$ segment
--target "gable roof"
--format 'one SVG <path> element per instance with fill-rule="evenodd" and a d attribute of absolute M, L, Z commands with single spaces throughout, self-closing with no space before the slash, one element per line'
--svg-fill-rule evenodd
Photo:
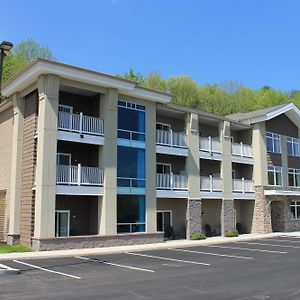
<path fill-rule="evenodd" d="M 35 82 L 36 82 L 39 76 L 45 74 L 53 74 L 65 79 L 86 83 L 107 88 L 113 88 L 118 89 L 120 93 L 143 99 L 150 101 L 162 103 L 167 103 L 171 101 L 172 95 L 170 94 L 147 88 L 142 87 L 136 82 L 124 79 L 114 76 L 98 72 L 77 67 L 53 61 L 38 58 L 32 62 L 16 74 L 9 80 L 2 85 L 2 93 L 5 97 L 9 97 L 16 92 L 20 92 Z"/>
<path fill-rule="evenodd" d="M 278 105 L 278 106 L 266 108 L 254 111 L 243 113 L 239 113 L 228 115 L 227 117 L 233 120 L 246 124 L 251 124 L 266 121 L 274 118 L 282 114 L 284 114 L 295 124 L 299 127 L 300 127 L 300 110 L 296 107 L 294 103 L 290 103 L 288 104 Z"/>

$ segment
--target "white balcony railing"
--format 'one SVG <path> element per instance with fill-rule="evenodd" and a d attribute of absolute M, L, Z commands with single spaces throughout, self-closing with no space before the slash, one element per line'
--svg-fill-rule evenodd
<path fill-rule="evenodd" d="M 251 145 L 243 144 L 242 142 L 240 143 L 232 143 L 232 154 L 237 156 L 246 157 L 253 157 L 253 150 Z"/>
<path fill-rule="evenodd" d="M 59 113 L 58 111 L 58 129 L 63 130 L 79 133 L 98 135 L 103 135 L 103 122 L 104 121 L 99 118 L 90 116 L 86 116 L 82 113 L 78 114 L 74 114 L 60 111 Z"/>
<path fill-rule="evenodd" d="M 201 151 L 205 151 L 211 153 L 221 153 L 221 144 L 220 139 L 216 137 L 214 138 L 210 137 L 200 137 L 200 149 Z"/>
<path fill-rule="evenodd" d="M 187 177 L 186 175 L 166 174 L 157 174 L 157 189 L 170 190 L 186 190 L 187 188 Z"/>
<path fill-rule="evenodd" d="M 233 192 L 246 193 L 253 193 L 254 191 L 254 185 L 252 180 L 246 180 L 243 178 L 241 179 L 233 179 Z"/>
<path fill-rule="evenodd" d="M 76 165 L 78 166 L 62 165 L 57 165 L 56 178 L 56 180 L 57 184 L 78 185 L 85 185 L 102 186 L 103 184 L 103 170 L 99 168 L 93 167 L 89 167 L 81 166 L 81 164 Z"/>
<path fill-rule="evenodd" d="M 162 130 L 156 130 L 156 144 L 161 145 L 172 147 L 178 147 L 185 148 L 187 147 L 186 140 L 186 136 L 184 133 L 180 132 L 173 132 L 172 130 L 168 131 Z"/>
<path fill-rule="evenodd" d="M 221 192 L 222 190 L 222 178 L 212 177 L 214 176 L 205 177 L 201 176 L 200 179 L 200 190 L 203 191 L 217 192 Z"/>

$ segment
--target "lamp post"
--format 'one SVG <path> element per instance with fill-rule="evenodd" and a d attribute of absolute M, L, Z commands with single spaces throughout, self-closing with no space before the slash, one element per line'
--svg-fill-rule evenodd
<path fill-rule="evenodd" d="M 12 49 L 13 45 L 12 43 L 7 41 L 3 41 L 0 45 L 0 96 L 1 94 L 1 89 L 2 79 L 3 67 L 3 63 L 5 55 L 6 55 L 5 52 L 9 52 Z"/>

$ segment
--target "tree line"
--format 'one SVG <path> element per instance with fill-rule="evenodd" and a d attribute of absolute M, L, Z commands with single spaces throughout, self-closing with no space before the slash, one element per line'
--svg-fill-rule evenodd
<path fill-rule="evenodd" d="M 247 87 L 240 83 L 233 81 L 227 81 L 217 84 L 210 84 L 200 85 L 188 76 L 172 76 L 167 79 L 163 79 L 159 71 L 151 72 L 145 76 L 131 69 L 123 74 L 117 74 L 118 77 L 138 82 L 141 86 L 173 94 L 173 103 L 221 115 L 226 115 L 238 112 L 245 112 L 292 102 L 300 108 L 300 91 L 294 90 L 287 92 L 265 86 L 257 90 Z M 55 60 L 55 58 L 50 50 L 47 46 L 42 46 L 32 39 L 27 39 L 14 47 L 12 51 L 8 53 L 4 61 L 3 72 L 3 80 L 4 82 L 10 78 L 16 73 L 27 65 L 31 61 L 38 57 L 46 59 Z"/>

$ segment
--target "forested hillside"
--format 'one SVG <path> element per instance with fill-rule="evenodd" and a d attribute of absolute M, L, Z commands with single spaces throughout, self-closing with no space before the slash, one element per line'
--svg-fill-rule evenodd
<path fill-rule="evenodd" d="M 263 86 L 260 90 L 255 90 L 244 86 L 243 84 L 232 81 L 228 81 L 218 84 L 207 84 L 200 86 L 188 76 L 181 76 L 171 77 L 165 80 L 161 76 L 159 72 L 150 73 L 146 76 L 142 76 L 140 73 L 136 73 L 131 69 L 126 74 L 117 76 L 127 79 L 137 81 L 142 85 L 146 87 L 169 92 L 174 95 L 173 103 L 182 105 L 221 115 L 226 115 L 238 112 L 244 112 L 287 103 L 293 102 L 300 108 L 300 91 L 295 90 L 287 92 L 277 90 L 268 86 Z"/>
<path fill-rule="evenodd" d="M 286 103 L 293 102 L 300 108 L 300 91 L 282 91 L 266 86 L 258 90 L 254 90 L 234 81 L 227 81 L 216 84 L 211 84 L 199 85 L 191 78 L 187 76 L 173 76 L 164 80 L 159 72 L 152 72 L 145 76 L 130 69 L 127 73 L 118 76 L 127 79 L 139 82 L 142 86 L 172 93 L 174 95 L 173 102 L 174 103 L 221 115 L 226 115 L 237 112 L 242 112 L 254 110 Z M 4 82 L 25 66 L 32 60 L 38 57 L 54 60 L 54 57 L 48 47 L 41 46 L 31 38 L 15 46 L 12 51 L 8 53 L 4 61 L 3 78 Z"/>

